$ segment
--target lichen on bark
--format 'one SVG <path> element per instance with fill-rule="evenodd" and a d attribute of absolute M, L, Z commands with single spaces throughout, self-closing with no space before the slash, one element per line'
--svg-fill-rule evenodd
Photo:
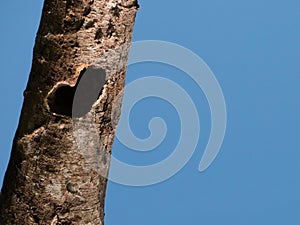
<path fill-rule="evenodd" d="M 21 224 L 58 224 L 103 224 L 104 218 L 104 203 L 109 163 L 109 156 L 111 152 L 115 130 L 115 125 L 119 117 L 120 105 L 111 110 L 114 104 L 121 104 L 115 102 L 117 96 L 122 94 L 125 76 L 127 59 L 130 46 L 134 21 L 138 5 L 136 0 L 45 0 L 40 24 L 34 49 L 32 67 L 27 86 L 24 92 L 24 102 L 18 128 L 14 140 L 10 161 L 5 177 L 0 197 L 0 224 L 6 225 Z M 55 88 L 63 84 L 74 88 L 83 69 L 92 66 L 105 70 L 106 80 L 99 97 L 90 112 L 80 118 L 73 120 L 70 115 L 53 110 L 49 105 L 49 97 Z M 78 134 L 89 138 L 91 134 L 98 134 L 96 143 L 88 139 L 78 140 Z M 74 127 L 74 123 L 88 129 L 79 130 Z"/>

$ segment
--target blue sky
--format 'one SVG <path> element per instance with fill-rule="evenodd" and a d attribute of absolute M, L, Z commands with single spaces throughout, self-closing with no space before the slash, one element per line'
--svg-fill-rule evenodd
<path fill-rule="evenodd" d="M 170 179 L 159 184 L 146 187 L 129 187 L 109 182 L 106 203 L 106 225 L 113 225 L 183 225 L 253 225 L 292 225 L 300 223 L 299 213 L 300 205 L 300 180 L 298 174 L 300 167 L 300 143 L 299 138 L 300 116 L 300 2 L 295 0 L 260 0 L 246 1 L 230 0 L 226 1 L 216 0 L 207 1 L 193 0 L 184 3 L 179 1 L 141 0 L 133 37 L 134 41 L 151 39 L 169 41 L 185 46 L 197 54 L 210 66 L 221 86 L 226 100 L 228 119 L 226 135 L 219 155 L 210 168 L 201 174 L 197 169 L 208 139 L 210 128 L 210 113 L 205 96 L 193 82 L 187 78 L 183 72 L 165 65 L 155 64 L 136 65 L 128 68 L 127 83 L 143 76 L 158 74 L 179 83 L 190 94 L 199 112 L 201 123 L 201 134 L 197 148 L 192 158 L 182 170 Z M 17 0 L 13 2 L 1 1 L 0 6 L 2 12 L 0 16 L 1 33 L 0 40 L 0 58 L 1 65 L 0 88 L 1 113 L 0 120 L 0 181 L 2 181 L 17 124 L 22 103 L 22 93 L 25 88 L 31 66 L 32 50 L 41 11 L 42 1 L 25 1 Z M 149 120 L 154 116 L 163 117 L 168 127 L 168 133 L 162 145 L 150 153 L 135 153 L 116 140 L 114 146 L 114 155 L 120 159 L 138 165 L 146 165 L 161 160 L 172 151 L 178 139 L 180 126 L 176 112 L 169 104 L 159 99 L 151 98 L 139 103 L 132 111 L 131 118 L 132 129 L 139 138 L 146 138 L 149 134 L 147 127 Z"/>

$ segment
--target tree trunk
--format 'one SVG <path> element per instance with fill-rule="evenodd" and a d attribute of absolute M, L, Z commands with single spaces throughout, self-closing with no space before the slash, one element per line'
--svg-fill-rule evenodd
<path fill-rule="evenodd" d="M 24 102 L 18 128 L 15 136 L 9 165 L 6 173 L 0 198 L 0 225 L 24 224 L 28 225 L 35 224 L 51 225 L 62 224 L 103 224 L 104 218 L 104 203 L 110 155 L 115 131 L 115 125 L 119 117 L 120 103 L 115 101 L 123 89 L 128 53 L 130 46 L 134 21 L 138 5 L 137 0 L 45 0 L 40 26 L 37 34 L 32 67 L 27 87 L 24 93 Z M 84 78 L 93 73 L 101 75 L 101 79 L 96 79 L 96 84 L 90 83 L 88 89 L 82 89 L 78 96 L 77 89 Z M 82 95 L 89 94 L 95 88 L 99 89 L 98 94 L 92 102 L 88 102 Z M 75 95 L 78 103 L 74 110 Z"/>

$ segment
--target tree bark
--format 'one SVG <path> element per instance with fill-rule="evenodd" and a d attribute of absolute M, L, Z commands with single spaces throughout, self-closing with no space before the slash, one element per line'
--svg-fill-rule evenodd
<path fill-rule="evenodd" d="M 47 225 L 70 224 L 104 224 L 104 203 L 109 163 L 109 156 L 111 152 L 115 131 L 115 126 L 119 117 L 120 103 L 116 102 L 117 96 L 122 94 L 125 76 L 128 53 L 130 46 L 134 21 L 138 5 L 137 0 L 45 0 L 40 25 L 36 39 L 34 50 L 32 67 L 27 87 L 24 93 L 24 102 L 18 128 L 14 139 L 10 161 L 5 176 L 0 198 L 0 225 L 24 224 L 28 225 L 35 224 Z M 103 87 L 98 85 L 94 87 L 102 88 L 94 102 L 74 118 L 74 110 L 72 120 L 72 104 L 76 90 L 81 79 L 86 76 L 87 71 L 95 71 L 106 75 Z M 74 129 L 74 121 L 87 129 Z M 94 144 L 96 133 L 100 144 Z M 88 121 L 92 118 L 96 125 L 92 126 Z M 83 135 L 84 140 L 78 140 L 78 135 Z"/>

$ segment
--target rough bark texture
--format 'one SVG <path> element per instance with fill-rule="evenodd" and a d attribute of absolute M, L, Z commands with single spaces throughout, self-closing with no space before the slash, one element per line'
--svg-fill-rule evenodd
<path fill-rule="evenodd" d="M 107 180 L 105 176 L 109 166 L 109 155 L 111 151 L 115 130 L 114 124 L 118 121 L 120 105 L 112 110 L 117 95 L 121 93 L 123 88 L 126 68 L 127 57 L 130 45 L 134 21 L 138 5 L 136 0 L 45 0 L 41 21 L 35 44 L 32 68 L 27 87 L 24 93 L 24 102 L 18 129 L 13 144 L 10 162 L 6 173 L 0 198 L 0 225 L 24 224 L 28 225 L 35 224 L 52 225 L 67 224 L 103 224 L 104 218 L 104 202 Z M 75 119 L 76 124 L 81 128 L 74 131 L 74 122 L 70 115 L 72 106 L 66 96 L 55 95 L 62 86 L 70 88 L 75 87 L 84 70 L 90 66 L 103 69 L 106 73 L 106 82 L 97 101 L 93 106 L 91 112 L 84 117 Z M 95 125 L 87 122 L 94 119 Z M 80 135 L 85 138 L 78 141 Z M 94 141 L 96 133 L 98 139 Z"/>

